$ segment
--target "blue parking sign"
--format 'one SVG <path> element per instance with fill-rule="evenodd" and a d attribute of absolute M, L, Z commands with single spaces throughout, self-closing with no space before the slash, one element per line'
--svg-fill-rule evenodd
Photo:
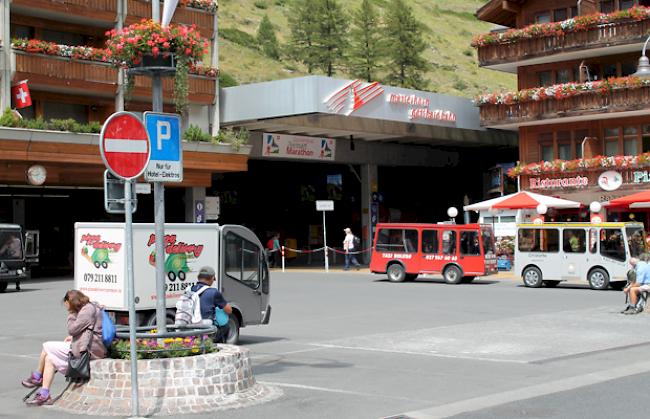
<path fill-rule="evenodd" d="M 181 182 L 183 178 L 182 149 L 181 134 L 181 120 L 179 115 L 173 114 L 150 112 L 144 112 L 144 123 L 151 142 L 151 153 L 150 162 L 145 171 L 145 180 L 152 182 Z"/>

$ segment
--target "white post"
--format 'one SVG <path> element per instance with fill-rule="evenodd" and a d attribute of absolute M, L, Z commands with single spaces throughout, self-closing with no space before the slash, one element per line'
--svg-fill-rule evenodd
<path fill-rule="evenodd" d="M 0 39 L 3 43 L 3 47 L 0 53 L 0 113 L 11 106 L 11 89 L 12 67 L 12 51 L 11 46 L 10 17 L 10 1 L 3 1 L 0 5 Z"/>
<path fill-rule="evenodd" d="M 136 332 L 137 320 L 135 306 L 135 295 L 134 278 L 133 255 L 132 218 L 132 208 L 131 191 L 132 185 L 131 180 L 126 180 L 124 185 L 125 201 L 125 240 L 127 261 L 127 292 L 129 308 L 129 328 L 130 350 L 131 378 L 131 397 L 132 417 L 139 417 L 139 406 L 137 364 L 136 339 Z"/>
<path fill-rule="evenodd" d="M 282 272 L 285 272 L 285 248 L 283 245 L 281 248 L 282 266 Z"/>
<path fill-rule="evenodd" d="M 329 271 L 328 250 L 327 244 L 326 229 L 326 211 L 322 211 L 323 215 L 323 227 L 324 245 L 324 249 L 325 267 L 325 271 L 328 272 Z"/>

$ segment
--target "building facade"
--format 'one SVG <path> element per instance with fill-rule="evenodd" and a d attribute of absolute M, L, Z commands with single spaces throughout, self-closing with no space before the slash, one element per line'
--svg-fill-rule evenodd
<path fill-rule="evenodd" d="M 79 124 L 101 123 L 114 112 L 123 110 L 140 113 L 151 109 L 151 78 L 136 75 L 130 97 L 123 95 L 124 73 L 94 55 L 82 56 L 70 53 L 74 47 L 84 46 L 102 48 L 106 39 L 106 31 L 119 28 L 152 16 L 152 2 L 141 0 L 5 0 L 0 3 L 0 112 L 14 107 L 24 120 L 73 120 Z M 71 264 L 69 252 L 72 247 L 73 223 L 77 221 L 121 220 L 105 213 L 103 206 L 103 165 L 98 146 L 99 134 L 44 130 L 35 123 L 32 128 L 12 128 L 11 116 L 0 127 L 0 222 L 19 223 L 27 229 L 40 232 L 41 265 L 53 267 L 67 267 Z M 203 199 L 215 173 L 246 170 L 249 148 L 245 146 L 237 150 L 221 145 L 186 143 L 184 147 L 184 181 L 167 189 L 167 220 L 172 221 L 194 221 L 196 202 Z M 216 77 L 190 73 L 188 85 L 189 110 L 183 115 L 184 125 L 193 124 L 208 132 L 218 130 L 218 85 Z M 180 2 L 173 19 L 174 23 L 196 25 L 202 36 L 211 41 L 211 52 L 203 64 L 217 66 L 216 30 L 217 26 L 216 2 Z M 153 221 L 152 196 L 140 194 L 136 220 Z M 24 81 L 29 89 L 32 106 L 20 108 L 15 101 L 24 99 L 12 94 L 12 86 Z M 172 100 L 173 78 L 164 78 L 164 111 L 175 112 Z M 38 168 L 39 180 L 27 175 Z"/>
<path fill-rule="evenodd" d="M 478 52 L 480 66 L 517 74 L 518 91 L 482 95 L 477 100 L 483 126 L 516 131 L 519 135 L 519 165 L 510 170 L 510 175 L 519 178 L 520 188 L 581 202 L 586 208 L 593 201 L 603 202 L 647 188 L 648 180 L 648 154 L 650 150 L 650 82 L 632 76 L 637 70 L 637 63 L 650 29 L 650 1 L 638 0 L 491 0 L 476 12 L 479 19 L 501 25 L 496 31 L 476 37 L 473 43 Z M 650 224 L 649 212 L 623 213 L 611 210 L 606 213 L 608 220 L 627 221 L 631 219 Z M 589 219 L 588 208 L 552 215 L 557 220 Z"/>

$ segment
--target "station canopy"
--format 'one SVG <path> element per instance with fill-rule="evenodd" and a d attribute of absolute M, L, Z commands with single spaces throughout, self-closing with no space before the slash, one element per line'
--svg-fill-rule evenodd
<path fill-rule="evenodd" d="M 517 147 L 517 135 L 511 132 L 486 129 L 480 126 L 479 110 L 469 99 L 423 91 L 388 86 L 357 80 L 345 80 L 319 76 L 302 77 L 223 88 L 220 97 L 221 123 L 223 127 L 242 128 L 260 132 L 370 141 L 378 141 L 454 147 L 500 147 L 513 149 Z"/>

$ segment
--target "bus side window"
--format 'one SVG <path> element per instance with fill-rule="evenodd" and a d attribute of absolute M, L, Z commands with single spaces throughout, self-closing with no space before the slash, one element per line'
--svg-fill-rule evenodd
<path fill-rule="evenodd" d="M 586 250 L 586 234 L 584 229 L 564 229 L 563 234 L 563 249 L 565 253 L 584 253 Z"/>
<path fill-rule="evenodd" d="M 471 256 L 480 255 L 480 247 L 478 235 L 478 231 L 461 231 L 460 240 L 460 251 L 461 255 L 469 255 Z"/>
<path fill-rule="evenodd" d="M 437 230 L 422 230 L 422 252 L 429 254 L 435 253 L 439 253 L 439 249 L 438 232 Z"/>
<path fill-rule="evenodd" d="M 594 254 L 597 252 L 598 234 L 598 230 L 595 228 L 591 228 L 589 231 L 589 249 L 590 253 Z"/>
<path fill-rule="evenodd" d="M 456 254 L 456 232 L 452 230 L 447 230 L 442 232 L 442 249 L 444 255 L 452 255 Z"/>
<path fill-rule="evenodd" d="M 625 261 L 626 258 L 625 245 L 621 229 L 611 228 L 603 228 L 601 232 L 600 251 L 601 255 L 620 261 Z"/>

